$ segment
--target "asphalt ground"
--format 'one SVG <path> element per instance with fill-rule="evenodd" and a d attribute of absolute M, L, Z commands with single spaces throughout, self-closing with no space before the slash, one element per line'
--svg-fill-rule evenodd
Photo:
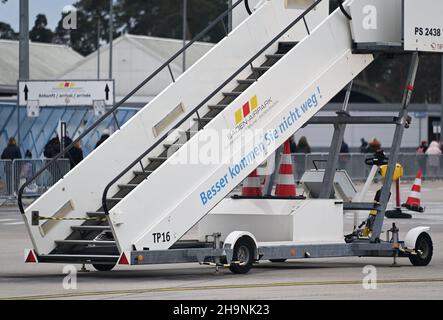
<path fill-rule="evenodd" d="M 434 258 L 428 267 L 413 267 L 407 258 L 399 259 L 399 267 L 392 267 L 392 258 L 334 258 L 299 260 L 294 260 L 283 263 L 260 262 L 247 275 L 235 275 L 223 268 L 216 273 L 213 267 L 190 264 L 155 265 L 136 267 L 117 267 L 111 272 L 97 272 L 90 266 L 86 267 L 91 271 L 76 273 L 76 289 L 64 289 L 63 284 L 66 275 L 63 273 L 65 265 L 59 264 L 24 264 L 24 248 L 31 248 L 31 243 L 16 206 L 0 206 L 0 299 L 101 299 L 105 300 L 122 299 L 276 299 L 443 299 L 443 291 L 443 182 L 424 181 L 422 190 L 423 204 L 426 208 L 425 213 L 413 213 L 413 220 L 385 220 L 385 230 L 390 228 L 392 222 L 396 222 L 402 238 L 409 229 L 418 226 L 430 226 L 432 238 L 434 242 Z M 367 274 L 363 273 L 365 266 L 374 266 L 377 282 L 369 289 L 362 285 Z M 410 188 L 410 183 L 401 184 L 402 201 L 406 199 Z M 353 221 L 351 216 L 345 216 L 345 228 L 349 230 Z M 374 186 L 365 200 L 370 200 L 378 187 Z"/>

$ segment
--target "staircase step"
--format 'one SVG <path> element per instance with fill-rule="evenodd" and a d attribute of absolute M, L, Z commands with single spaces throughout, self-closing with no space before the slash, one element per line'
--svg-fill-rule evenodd
<path fill-rule="evenodd" d="M 94 217 L 105 218 L 106 216 L 105 212 L 99 211 L 97 212 L 88 212 L 86 213 L 88 217 Z"/>
<path fill-rule="evenodd" d="M 146 176 L 146 177 L 148 176 L 152 173 L 154 172 L 150 170 L 145 170 L 147 171 L 133 171 L 133 173 L 137 176 Z"/>
<path fill-rule="evenodd" d="M 179 148 L 183 146 L 185 144 L 177 143 L 166 143 L 162 145 L 167 149 L 171 148 L 172 147 L 179 147 Z"/>
<path fill-rule="evenodd" d="M 71 226 L 71 229 L 75 231 L 104 231 L 112 229 L 109 227 L 111 226 Z"/>
<path fill-rule="evenodd" d="M 200 120 L 201 122 L 205 122 L 207 123 L 213 120 L 215 118 L 209 117 L 201 117 L 200 119 L 198 118 L 193 118 L 194 121 L 198 121 Z"/>
<path fill-rule="evenodd" d="M 270 68 L 270 66 L 262 66 L 258 67 L 254 67 L 251 69 L 255 72 L 265 72 L 269 70 Z"/>
<path fill-rule="evenodd" d="M 275 53 L 277 54 L 268 54 L 267 53 L 266 58 L 271 59 L 279 59 L 283 57 L 284 55 L 285 57 L 285 54 L 281 54 Z"/>
<path fill-rule="evenodd" d="M 280 40 L 279 45 L 285 46 L 289 46 L 293 47 L 297 45 L 300 42 L 296 41 L 281 41 Z"/>
<path fill-rule="evenodd" d="M 240 84 L 252 84 L 257 81 L 254 79 L 240 79 L 236 81 Z"/>
<path fill-rule="evenodd" d="M 121 189 L 132 189 L 138 186 L 137 184 L 120 184 L 117 186 Z"/>
<path fill-rule="evenodd" d="M 208 108 L 211 110 L 223 110 L 229 105 L 222 104 L 224 105 L 220 104 L 216 104 L 218 105 L 208 105 Z"/>
<path fill-rule="evenodd" d="M 88 245 L 92 244 L 97 245 L 114 245 L 117 243 L 114 241 L 103 241 L 85 240 L 57 240 L 54 242 L 58 245 Z"/>
<path fill-rule="evenodd" d="M 285 41 L 283 42 L 279 42 L 278 49 L 278 53 L 280 54 L 284 54 L 288 52 L 295 46 L 299 43 L 298 42 L 290 41 Z"/>
<path fill-rule="evenodd" d="M 222 94 L 226 97 L 236 97 L 242 94 L 242 92 L 223 92 Z"/>
<path fill-rule="evenodd" d="M 167 160 L 167 157 L 150 157 L 147 159 L 151 162 L 159 162 L 159 161 L 163 162 Z"/>

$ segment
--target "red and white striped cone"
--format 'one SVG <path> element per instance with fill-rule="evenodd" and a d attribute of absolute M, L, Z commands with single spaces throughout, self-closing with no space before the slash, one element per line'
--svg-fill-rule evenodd
<path fill-rule="evenodd" d="M 294 176 L 294 170 L 293 165 L 290 148 L 290 144 L 289 140 L 284 143 L 283 154 L 282 154 L 277 177 L 276 182 L 275 196 L 288 197 L 296 197 L 296 186 Z"/>
<path fill-rule="evenodd" d="M 257 174 L 257 170 L 256 169 L 250 173 L 248 177 L 244 180 L 243 185 L 242 192 L 242 196 L 257 197 L 262 196 L 262 187 L 260 179 Z"/>
<path fill-rule="evenodd" d="M 424 209 L 421 205 L 421 193 L 422 173 L 420 168 L 417 173 L 417 175 L 413 185 L 409 196 L 407 199 L 406 203 L 402 204 L 402 207 L 404 207 L 412 211 L 421 212 L 425 211 L 424 210 Z"/>

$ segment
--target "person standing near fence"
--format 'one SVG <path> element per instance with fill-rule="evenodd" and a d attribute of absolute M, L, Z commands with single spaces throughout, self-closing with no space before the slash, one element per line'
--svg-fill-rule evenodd
<path fill-rule="evenodd" d="M 70 161 L 71 169 L 73 168 L 79 163 L 83 160 L 83 150 L 82 150 L 80 141 L 77 141 L 69 152 L 69 157 Z"/>
<path fill-rule="evenodd" d="M 44 156 L 49 159 L 51 159 L 55 157 L 56 155 L 60 153 L 61 146 L 60 145 L 60 141 L 58 137 L 59 136 L 56 136 L 48 141 L 44 148 Z"/>
<path fill-rule="evenodd" d="M 360 153 L 367 153 L 368 146 L 368 142 L 362 137 L 360 140 L 361 142 L 360 149 L 359 147 Z"/>
<path fill-rule="evenodd" d="M 7 147 L 3 150 L 1 157 L 2 160 L 10 160 L 12 161 L 16 159 L 21 159 L 22 157 L 20 149 L 17 145 L 16 142 L 15 138 L 11 137 L 8 142 L 8 143 Z"/>
<path fill-rule="evenodd" d="M 105 131 L 104 129 L 100 138 L 96 144 L 94 148 L 95 149 L 96 149 L 106 140 L 110 137 L 110 133 L 111 133 L 109 129 L 105 129 Z"/>
<path fill-rule="evenodd" d="M 416 156 L 419 168 L 421 169 L 423 176 L 426 176 L 427 174 L 426 168 L 427 170 L 426 163 L 426 156 L 425 154 L 428 148 L 428 144 L 427 141 L 423 141 L 419 144 L 421 145 L 416 149 Z"/>
<path fill-rule="evenodd" d="M 311 149 L 306 137 L 304 136 L 302 136 L 299 140 L 297 147 L 297 152 L 300 153 L 308 154 L 311 153 Z"/>
<path fill-rule="evenodd" d="M 309 154 L 311 153 L 311 149 L 306 137 L 304 136 L 302 136 L 299 140 L 298 145 L 297 143 L 297 148 L 296 150 L 298 154 Z M 300 179 L 302 176 L 304 172 L 305 167 L 304 169 L 301 165 L 296 166 L 297 179 Z"/>
<path fill-rule="evenodd" d="M 373 138 L 371 142 L 369 144 L 367 151 L 367 153 L 371 153 L 372 154 L 377 152 L 382 149 L 382 147 L 381 143 L 378 139 L 374 138 Z"/>
<path fill-rule="evenodd" d="M 11 162 L 17 159 L 21 159 L 22 157 L 20 149 L 17 145 L 16 142 L 15 138 L 11 137 L 9 139 L 7 147 L 3 150 L 1 157 L 2 160 L 10 160 Z M 8 193 L 12 193 L 12 171 L 10 170 L 4 170 L 5 172 L 5 182 L 1 182 L 0 185 L 2 185 L 1 189 L 5 189 Z"/>
<path fill-rule="evenodd" d="M 349 154 L 350 153 L 348 144 L 343 140 L 341 145 L 339 158 L 338 169 L 342 169 L 347 170 L 348 168 L 348 162 L 349 162 L 351 158 Z"/>
<path fill-rule="evenodd" d="M 439 143 L 436 141 L 432 141 L 425 153 L 427 156 L 427 165 L 428 169 L 429 177 L 437 177 L 439 172 L 440 164 L 440 160 L 442 153 Z"/>

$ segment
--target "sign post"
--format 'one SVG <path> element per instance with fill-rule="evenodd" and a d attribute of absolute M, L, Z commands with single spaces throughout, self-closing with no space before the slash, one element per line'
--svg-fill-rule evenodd
<path fill-rule="evenodd" d="M 100 100 L 104 101 L 105 106 L 110 106 L 114 105 L 114 80 L 47 80 L 18 80 L 18 104 L 21 106 L 28 106 L 31 101 L 38 101 L 39 107 L 50 106 L 93 106 L 95 100 Z"/>

